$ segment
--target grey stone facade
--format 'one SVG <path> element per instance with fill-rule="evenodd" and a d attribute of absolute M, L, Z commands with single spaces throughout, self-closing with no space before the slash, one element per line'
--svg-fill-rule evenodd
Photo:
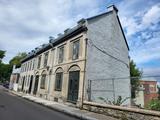
<path fill-rule="evenodd" d="M 90 80 L 94 80 L 97 82 L 93 82 L 91 86 L 92 88 L 90 89 L 97 89 L 102 90 L 102 91 L 107 89 L 107 87 L 111 87 L 113 84 L 110 82 L 112 82 L 112 78 L 125 78 L 127 79 L 114 79 L 114 87 L 115 100 L 116 100 L 118 96 L 122 96 L 123 100 L 124 99 L 131 96 L 130 93 L 130 79 L 125 77 L 130 77 L 129 68 L 129 56 L 127 44 L 123 35 L 122 30 L 119 23 L 117 14 L 115 10 L 114 10 L 104 14 L 93 18 L 89 18 L 87 21 L 87 26 L 88 30 L 87 35 L 88 39 L 87 52 L 86 75 L 86 85 L 89 79 Z M 97 102 L 98 100 L 99 102 L 98 97 L 102 97 L 109 100 L 113 101 L 113 93 L 109 92 L 98 92 L 100 91 L 95 92 L 91 90 L 91 100 Z M 111 55 L 124 62 L 121 62 L 102 52 L 105 51 L 106 53 Z M 124 103 L 126 104 L 130 104 L 130 99 L 129 99 Z M 95 47 L 97 47 L 103 51 L 101 51 L 99 50 Z M 105 79 L 102 81 L 100 80 Z M 88 86 L 87 84 L 86 87 Z"/>

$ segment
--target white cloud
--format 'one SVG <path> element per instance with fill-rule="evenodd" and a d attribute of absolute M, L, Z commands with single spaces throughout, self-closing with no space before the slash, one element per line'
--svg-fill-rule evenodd
<path fill-rule="evenodd" d="M 159 59 L 160 61 L 160 51 L 159 53 L 160 49 L 160 41 L 159 37 L 154 37 L 156 38 L 153 38 L 139 46 L 140 47 L 133 48 L 131 52 L 130 53 L 130 54 L 136 63 L 139 64 L 150 62 L 150 61 Z"/>
<path fill-rule="evenodd" d="M 99 5 L 102 3 L 97 0 L 60 0 L 54 1 L 56 0 L 33 0 L 35 1 L 29 0 L 13 0 L 15 1 L 7 0 L 1 0 L 0 3 L 0 49 L 8 50 L 7 51 L 7 52 L 4 62 L 8 62 L 12 57 L 16 55 L 16 53 L 23 51 L 28 51 L 33 49 L 38 45 L 48 42 L 48 40 L 47 40 L 49 36 L 55 36 L 59 33 L 64 31 L 66 28 L 71 27 L 76 24 L 77 20 L 83 18 L 81 17 L 86 17 L 97 14 L 99 11 Z"/>
<path fill-rule="evenodd" d="M 121 19 L 121 21 L 124 28 L 127 28 L 127 35 L 128 37 L 137 33 L 138 32 L 142 31 L 148 28 L 151 28 L 156 27 L 156 23 L 157 25 L 159 21 L 160 23 L 160 4 L 155 4 L 157 5 L 153 5 L 150 9 L 149 8 L 146 12 L 143 10 L 139 12 L 134 15 L 130 15 L 129 17 L 127 16 L 123 16 L 122 14 Z"/>
<path fill-rule="evenodd" d="M 130 40 L 128 40 L 131 44 L 131 55 L 138 64 L 150 61 L 150 60 L 160 58 L 160 53 L 158 52 L 160 49 L 160 33 L 159 31 L 157 32 L 159 26 L 158 22 L 160 22 L 160 13 L 159 15 L 160 9 L 160 4 L 158 4 L 151 6 L 145 13 L 143 10 L 140 12 L 139 12 L 133 16 L 128 17 L 126 16 L 121 16 L 121 19 L 122 25 L 127 31 L 127 38 Z M 143 41 L 144 38 L 147 41 Z M 135 35 L 134 37 L 131 36 Z M 136 35 L 137 33 L 139 35 Z M 128 14 L 128 11 L 127 12 Z M 134 39 L 136 40 L 133 40 Z"/>
<path fill-rule="evenodd" d="M 157 24 L 155 23 L 160 22 L 160 4 L 158 4 L 153 6 L 152 6 L 150 10 L 148 10 L 146 14 L 143 16 L 142 23 L 145 25 L 151 25 L 151 22 L 153 24 Z"/>
<path fill-rule="evenodd" d="M 121 23 L 124 29 L 125 27 L 127 30 L 127 35 L 128 37 L 134 34 L 139 31 L 139 26 L 137 22 L 136 24 L 136 20 L 133 18 L 121 17 Z"/>
<path fill-rule="evenodd" d="M 142 71 L 145 73 L 144 76 L 147 75 L 156 76 L 154 75 L 159 75 L 160 71 L 160 68 L 156 67 L 158 68 L 153 67 L 150 67 L 146 68 Z M 160 78 L 159 79 L 160 81 Z"/>
<path fill-rule="evenodd" d="M 159 74 L 160 72 L 160 66 L 158 63 L 157 66 L 159 68 L 153 69 L 156 67 L 150 67 L 148 66 L 152 66 L 152 62 L 154 62 L 156 60 L 160 60 L 160 13 L 160 5 L 159 1 L 154 1 L 148 0 L 147 2 L 144 0 L 140 0 L 142 1 L 137 0 L 131 1 L 125 0 L 119 4 L 120 12 L 120 17 L 123 28 L 126 30 L 126 36 L 128 40 L 130 47 L 130 53 L 131 59 L 133 59 L 138 65 L 138 67 L 143 68 L 145 74 L 151 74 L 155 73 Z M 147 66 L 147 64 L 151 64 Z"/>
<path fill-rule="evenodd" d="M 32 40 L 31 38 L 30 40 L 26 38 L 16 39 L 14 38 L 13 40 L 11 36 L 3 36 L 4 41 L 0 41 L 0 44 L 4 46 L 1 46 L 0 49 L 1 49 L 6 51 L 6 57 L 4 57 L 3 61 L 6 62 L 4 61 L 8 61 L 14 56 L 18 53 L 21 52 L 28 52 L 35 48 L 35 47 L 39 46 L 44 43 L 49 42 L 47 41 L 49 40 L 44 37 L 35 38 Z M 4 43 L 5 41 L 5 45 Z"/>

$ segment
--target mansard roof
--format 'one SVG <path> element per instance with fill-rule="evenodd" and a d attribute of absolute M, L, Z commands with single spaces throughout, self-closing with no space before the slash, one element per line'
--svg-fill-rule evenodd
<path fill-rule="evenodd" d="M 45 44 L 42 45 L 36 48 L 30 52 L 28 54 L 26 58 L 25 58 L 21 61 L 22 63 L 32 58 L 37 55 L 41 54 L 42 52 L 46 51 L 55 46 L 74 36 L 86 30 L 87 30 L 87 28 L 84 24 L 78 23 L 78 25 L 70 29 L 66 29 L 64 32 L 64 34 L 58 34 L 58 37 L 56 39 L 52 37 L 50 37 L 49 43 Z"/>

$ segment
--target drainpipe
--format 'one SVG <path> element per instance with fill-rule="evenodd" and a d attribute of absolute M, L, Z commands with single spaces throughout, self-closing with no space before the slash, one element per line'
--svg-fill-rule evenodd
<path fill-rule="evenodd" d="M 85 76 L 86 72 L 86 66 L 87 52 L 87 48 L 88 42 L 88 38 L 86 38 L 85 41 L 85 59 L 84 72 L 83 84 L 82 91 L 82 104 L 80 108 L 83 109 L 84 97 L 84 92 L 85 90 L 84 91 L 85 84 L 85 80 L 86 76 L 85 78 L 86 74 Z"/>

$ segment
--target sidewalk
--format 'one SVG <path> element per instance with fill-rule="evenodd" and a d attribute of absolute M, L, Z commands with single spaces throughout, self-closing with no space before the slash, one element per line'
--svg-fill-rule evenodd
<path fill-rule="evenodd" d="M 100 114 L 92 112 L 87 111 L 85 110 L 81 110 L 77 108 L 71 107 L 67 105 L 61 104 L 57 102 L 45 100 L 41 98 L 36 97 L 29 95 L 24 94 L 12 91 L 10 91 L 10 92 L 19 96 L 23 98 L 31 101 L 42 105 L 54 110 L 58 111 L 71 116 L 84 120 L 118 120 L 118 119 L 108 116 L 107 116 Z"/>

